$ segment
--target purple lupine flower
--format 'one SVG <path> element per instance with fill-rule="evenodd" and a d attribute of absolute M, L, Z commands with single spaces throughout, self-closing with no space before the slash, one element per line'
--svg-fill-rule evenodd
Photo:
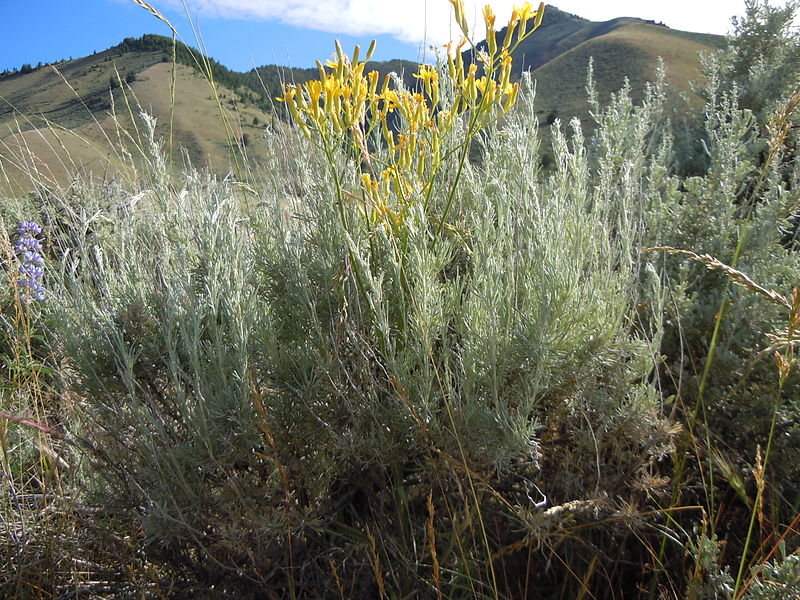
<path fill-rule="evenodd" d="M 45 291 L 42 285 L 44 259 L 41 254 L 42 248 L 41 242 L 36 237 L 41 233 L 42 229 L 40 225 L 33 221 L 21 221 L 17 229 L 17 239 L 14 247 L 20 261 L 18 284 L 23 296 L 26 301 L 37 300 L 43 300 Z"/>
<path fill-rule="evenodd" d="M 28 234 L 33 236 L 37 236 L 42 233 L 42 229 L 40 225 L 34 221 L 21 221 L 18 226 L 18 231 L 17 229 L 18 236 L 23 237 Z"/>

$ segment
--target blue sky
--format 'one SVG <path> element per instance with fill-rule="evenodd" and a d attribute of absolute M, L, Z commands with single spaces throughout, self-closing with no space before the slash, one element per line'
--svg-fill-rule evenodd
<path fill-rule="evenodd" d="M 18 67 L 25 63 L 49 62 L 91 54 L 117 44 L 125 37 L 137 37 L 147 33 L 171 34 L 167 26 L 130 0 L 0 0 L 0 71 Z M 373 36 L 336 35 L 342 32 L 322 32 L 286 25 L 277 20 L 220 17 L 200 11 L 191 14 L 199 23 L 199 31 L 208 54 L 232 69 L 243 71 L 262 64 L 281 64 L 305 67 L 314 65 L 314 60 L 327 57 L 333 49 L 333 40 L 340 38 L 345 48 L 364 41 L 368 45 Z M 173 23 L 185 42 L 197 48 L 198 44 L 184 9 L 156 0 L 151 4 Z M 388 34 L 379 37 L 379 50 L 375 59 L 399 57 L 415 59 L 420 45 L 401 42 Z"/>
<path fill-rule="evenodd" d="M 346 51 L 357 43 L 366 47 L 373 38 L 379 40 L 375 60 L 394 58 L 419 60 L 432 44 L 442 44 L 454 33 L 448 17 L 450 6 L 446 0 L 207 0 L 185 0 L 189 14 L 199 25 L 199 31 L 208 54 L 230 68 L 243 71 L 255 65 L 274 64 L 308 67 L 331 54 L 334 39 L 340 39 Z M 166 26 L 131 0 L 0 0 L 0 70 L 90 54 L 117 44 L 125 37 L 137 37 L 145 33 L 170 34 Z M 730 17 L 744 12 L 744 0 L 673 0 L 669 2 L 640 0 L 563 0 L 553 2 L 559 8 L 593 20 L 605 20 L 621 16 L 632 16 L 656 20 L 678 29 L 724 34 L 729 29 Z M 182 0 L 149 0 L 150 4 L 170 20 L 188 44 L 198 46 Z M 506 18 L 511 6 L 522 1 L 490 0 L 500 23 Z M 486 1 L 465 0 L 473 15 Z"/>

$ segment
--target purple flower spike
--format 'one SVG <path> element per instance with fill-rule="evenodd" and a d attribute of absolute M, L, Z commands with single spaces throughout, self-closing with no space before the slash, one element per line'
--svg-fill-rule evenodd
<path fill-rule="evenodd" d="M 42 246 L 37 237 L 42 231 L 41 225 L 33 221 L 21 221 L 17 229 L 17 239 L 14 247 L 20 261 L 18 285 L 23 298 L 27 303 L 33 300 L 42 301 L 45 296 L 45 290 L 42 284 L 44 273 L 44 259 L 41 254 Z"/>

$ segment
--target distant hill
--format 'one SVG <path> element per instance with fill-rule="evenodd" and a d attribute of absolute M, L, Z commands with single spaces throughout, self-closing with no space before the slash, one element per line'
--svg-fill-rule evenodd
<path fill-rule="evenodd" d="M 649 26 L 653 35 L 660 33 L 669 37 L 671 43 L 681 45 L 687 40 L 711 49 L 721 48 L 724 43 L 724 37 L 710 34 L 699 34 L 670 29 L 662 24 L 631 17 L 622 17 L 603 22 L 594 22 L 561 10 L 554 6 L 547 5 L 542 26 L 518 47 L 515 57 L 515 71 L 517 75 L 524 70 L 536 70 L 586 42 L 620 31 L 635 26 Z M 504 28 L 497 37 L 506 34 Z M 664 37 L 656 45 L 664 42 Z"/>
<path fill-rule="evenodd" d="M 110 171 L 136 153 L 139 105 L 158 119 L 158 134 L 169 140 L 171 126 L 175 157 L 180 159 L 180 147 L 184 148 L 195 163 L 228 166 L 229 137 L 241 145 L 258 137 L 264 125 L 272 119 L 271 109 L 265 109 L 264 96 L 256 96 L 240 85 L 235 91 L 217 84 L 218 105 L 211 89 L 196 67 L 187 66 L 183 60 L 171 63 L 171 40 L 157 36 L 145 36 L 168 44 L 169 52 L 155 44 L 142 48 L 133 39 L 94 55 L 40 67 L 28 73 L 13 73 L 0 78 L 0 163 L 9 179 L 18 177 L 17 163 L 22 162 L 26 168 L 38 165 L 44 175 L 62 183 L 78 170 L 88 169 L 100 174 Z M 221 114 L 227 118 L 231 132 L 229 136 Z M 258 149 L 255 145 L 247 151 L 257 157 Z M 39 160 L 31 166 L 31 156 Z M 171 100 L 174 80 L 174 106 Z"/>
<path fill-rule="evenodd" d="M 216 170 L 229 169 L 231 140 L 257 162 L 265 150 L 259 137 L 265 126 L 283 126 L 274 116 L 274 98 L 280 94 L 283 81 L 303 82 L 318 76 L 318 69 L 294 69 L 266 65 L 243 73 L 235 72 L 199 52 L 163 36 L 146 35 L 141 38 L 127 38 L 115 47 L 89 56 L 35 68 L 27 65 L 15 72 L 0 74 L 0 179 L 19 181 L 21 170 L 40 167 L 42 174 L 62 182 L 81 169 L 105 174 L 136 153 L 135 145 L 122 131 L 136 139 L 136 103 L 158 118 L 158 134 L 173 140 L 173 157 L 180 160 L 182 148 L 196 165 L 213 165 Z M 545 140 L 548 136 L 547 125 L 556 116 L 565 121 L 574 116 L 588 122 L 585 87 L 588 62 L 593 56 L 596 87 L 602 99 L 629 81 L 634 98 L 641 95 L 646 81 L 653 78 L 659 57 L 663 58 L 671 86 L 675 92 L 688 91 L 690 81 L 701 77 L 698 52 L 716 50 L 725 44 L 722 36 L 682 32 L 640 19 L 626 17 L 595 23 L 548 5 L 542 27 L 515 51 L 515 78 L 529 69 L 537 81 L 537 105 Z M 407 85 L 414 85 L 415 63 L 397 60 L 369 66 L 382 73 L 404 73 Z M 213 93 L 206 78 L 210 73 L 217 89 Z M 126 150 L 115 154 L 110 141 Z"/>
<path fill-rule="evenodd" d="M 598 94 L 602 102 L 628 82 L 634 99 L 641 99 L 647 81 L 653 81 L 660 57 L 666 66 L 667 80 L 673 94 L 689 91 L 691 82 L 701 78 L 699 53 L 715 51 L 725 46 L 724 36 L 678 31 L 653 22 L 635 18 L 623 17 L 603 22 L 593 22 L 547 5 L 543 23 L 539 30 L 522 43 L 515 53 L 515 75 L 530 70 L 536 82 L 536 104 L 544 126 L 556 116 L 565 121 L 577 116 L 585 124 L 590 119 L 586 99 L 586 87 L 589 61 L 593 58 L 593 74 Z"/>

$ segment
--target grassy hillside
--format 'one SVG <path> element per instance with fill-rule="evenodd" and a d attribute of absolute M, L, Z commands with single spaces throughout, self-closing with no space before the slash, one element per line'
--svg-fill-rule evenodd
<path fill-rule="evenodd" d="M 262 135 L 266 126 L 281 128 L 283 124 L 275 117 L 274 98 L 281 94 L 282 82 L 304 82 L 318 75 L 318 70 L 263 66 L 246 73 L 235 72 L 180 43 L 173 48 L 172 39 L 149 34 L 138 39 L 130 38 L 108 50 L 89 56 L 1 76 L 0 84 L 0 179 L 14 188 L 29 186 L 26 173 L 35 168 L 44 179 L 64 184 L 80 171 L 105 174 L 140 154 L 139 123 L 135 122 L 140 109 L 146 110 L 158 120 L 156 133 L 164 139 L 174 160 L 181 163 L 184 150 L 194 164 L 225 172 L 231 168 L 231 148 L 257 162 L 266 158 Z M 409 85 L 413 65 L 405 61 L 388 61 L 370 66 L 381 73 L 406 72 Z M 215 84 L 216 93 L 209 84 L 209 73 Z"/>
<path fill-rule="evenodd" d="M 135 121 L 140 109 L 147 109 L 158 121 L 158 133 L 168 143 L 171 138 L 173 158 L 180 159 L 180 147 L 184 148 L 194 163 L 227 167 L 231 139 L 236 143 L 247 142 L 247 150 L 255 159 L 260 156 L 257 140 L 265 124 L 270 123 L 272 116 L 246 97 L 223 86 L 217 86 L 217 97 L 196 68 L 164 61 L 164 51 L 124 51 L 119 46 L 91 56 L 40 68 L 31 73 L 8 76 L 0 80 L 0 160 L 6 180 L 19 184 L 24 165 L 35 164 L 46 178 L 63 183 L 81 169 L 103 174 L 135 156 L 141 143 Z"/>
<path fill-rule="evenodd" d="M 653 80 L 659 60 L 663 59 L 672 100 L 677 104 L 679 93 L 690 90 L 690 82 L 701 79 L 699 56 L 701 52 L 712 52 L 724 47 L 725 39 L 721 36 L 680 31 L 649 21 L 624 16 L 604 22 L 593 22 L 548 5 L 542 27 L 516 49 L 514 72 L 518 78 L 522 71 L 531 71 L 537 83 L 537 112 L 543 125 L 557 116 L 564 122 L 576 116 L 586 125 L 589 121 L 586 87 L 589 62 L 593 58 L 593 70 L 597 92 L 602 101 L 629 83 L 633 99 L 641 100 L 647 82 Z M 551 142 L 549 132 L 544 131 L 545 143 Z"/>
<path fill-rule="evenodd" d="M 537 113 L 545 115 L 556 114 L 564 121 L 576 115 L 584 124 L 590 119 L 586 98 L 586 86 L 589 61 L 593 59 L 593 73 L 599 98 L 605 101 L 628 82 L 633 99 L 641 100 L 646 81 L 653 81 L 660 58 L 665 63 L 667 80 L 674 101 L 679 93 L 690 91 L 690 82 L 699 80 L 702 76 L 700 69 L 700 53 L 713 51 L 722 38 L 715 36 L 695 36 L 638 20 L 627 20 L 622 24 L 575 46 L 534 70 L 533 75 L 537 82 Z"/>

